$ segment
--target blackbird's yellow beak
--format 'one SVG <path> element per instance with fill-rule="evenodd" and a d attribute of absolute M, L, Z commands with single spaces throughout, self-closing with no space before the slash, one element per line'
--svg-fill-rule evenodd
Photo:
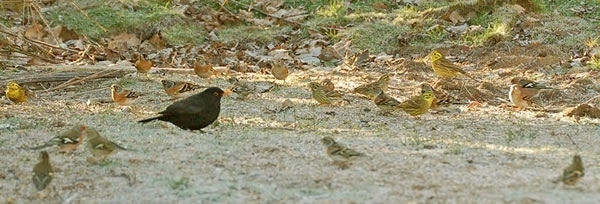
<path fill-rule="evenodd" d="M 226 96 L 232 93 L 233 92 L 229 89 L 225 89 L 223 95 L 224 96 Z"/>

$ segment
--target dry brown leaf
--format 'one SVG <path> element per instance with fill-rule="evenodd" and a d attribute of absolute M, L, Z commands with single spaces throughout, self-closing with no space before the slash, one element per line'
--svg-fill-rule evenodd
<path fill-rule="evenodd" d="M 600 118 L 600 109 L 597 108 L 587 104 L 581 104 L 570 110 L 567 110 L 566 116 L 571 117 L 583 117 L 596 118 Z"/>
<path fill-rule="evenodd" d="M 464 17 L 462 16 L 458 10 L 455 10 L 451 12 L 448 17 L 449 20 L 454 23 L 462 23 L 466 21 Z"/>
<path fill-rule="evenodd" d="M 115 36 L 111 37 L 111 38 L 108 42 L 108 49 L 116 51 L 125 51 L 131 48 L 138 47 L 141 43 L 140 39 L 134 34 L 130 34 L 125 32 Z"/>
<path fill-rule="evenodd" d="M 61 40 L 62 38 L 62 42 L 65 42 L 71 40 L 77 40 L 79 39 L 79 35 L 75 32 L 71 30 L 66 27 L 62 26 L 60 26 L 60 30 L 58 36 Z"/>
<path fill-rule="evenodd" d="M 161 49 L 165 48 L 166 44 L 160 35 L 161 34 L 154 34 L 149 40 L 149 41 L 155 49 Z"/>
<path fill-rule="evenodd" d="M 38 40 L 42 40 L 45 35 L 47 34 L 43 26 L 38 23 L 34 22 L 33 24 L 26 29 L 24 36 L 30 39 Z"/>

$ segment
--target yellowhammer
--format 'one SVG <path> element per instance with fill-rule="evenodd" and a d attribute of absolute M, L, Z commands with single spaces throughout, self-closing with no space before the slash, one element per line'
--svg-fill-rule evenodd
<path fill-rule="evenodd" d="M 29 90 L 23 87 L 17 83 L 15 82 L 10 82 L 7 84 L 7 88 L 5 92 L 6 97 L 13 102 L 19 104 L 17 103 L 22 103 L 27 101 L 27 99 L 30 94 Z"/>
<path fill-rule="evenodd" d="M 582 156 L 576 155 L 574 157 L 573 155 L 572 163 L 567 167 L 563 170 L 563 172 L 559 178 L 552 182 L 556 183 L 561 182 L 562 182 L 568 185 L 573 185 L 577 183 L 584 175 L 584 169 L 581 157 Z"/>
<path fill-rule="evenodd" d="M 423 83 L 421 86 L 421 95 L 414 96 L 403 102 L 397 107 L 404 111 L 413 116 L 417 116 L 426 113 L 431 107 L 433 101 L 435 97 L 433 89 L 429 84 Z"/>
<path fill-rule="evenodd" d="M 440 52 L 436 50 L 434 50 L 429 54 L 433 71 L 439 76 L 452 78 L 458 75 L 462 75 L 470 78 L 475 80 L 475 79 L 457 65 L 445 58 L 445 56 Z"/>
<path fill-rule="evenodd" d="M 325 87 L 319 83 L 315 82 L 311 82 L 310 81 L 309 86 L 311 89 L 313 98 L 320 104 L 331 104 L 335 102 L 340 100 L 342 96 L 343 95 L 338 92 L 332 91 L 330 91 Z"/>
<path fill-rule="evenodd" d="M 387 91 L 387 88 L 391 79 L 391 75 L 387 74 L 383 74 L 377 81 L 359 86 L 354 89 L 353 92 L 356 93 L 366 96 L 370 99 L 374 99 L 380 92 L 384 92 Z"/>
<path fill-rule="evenodd" d="M 380 92 L 374 100 L 376 106 L 380 109 L 383 114 L 387 114 L 392 112 L 395 110 L 399 109 L 399 105 L 401 104 L 399 101 L 383 92 Z"/>

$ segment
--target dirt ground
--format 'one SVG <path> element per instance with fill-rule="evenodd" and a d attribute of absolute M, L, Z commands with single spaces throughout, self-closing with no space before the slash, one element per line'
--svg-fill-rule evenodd
<path fill-rule="evenodd" d="M 167 123 L 157 122 L 142 125 L 135 121 L 153 115 L 170 104 L 158 81 L 163 77 L 225 88 L 231 86 L 223 76 L 207 80 L 184 74 L 151 75 L 151 81 L 133 77 L 127 87 L 147 94 L 128 110 L 110 103 L 85 105 L 88 98 L 109 97 L 109 85 L 122 79 L 94 81 L 56 93 L 40 94 L 30 102 L 19 105 L 9 105 L 6 100 L 0 108 L 0 156 L 0 201 L 11 203 L 340 203 L 600 203 L 600 179 L 598 139 L 598 119 L 566 117 L 563 109 L 577 105 L 598 94 L 592 82 L 595 72 L 572 72 L 561 81 L 544 72 L 547 66 L 537 62 L 560 61 L 566 57 L 562 52 L 543 59 L 531 51 L 513 55 L 479 49 L 461 65 L 483 83 L 461 78 L 447 83 L 459 83 L 463 89 L 446 91 L 464 98 L 478 98 L 483 107 L 468 109 L 464 104 L 430 112 L 417 119 L 401 112 L 388 116 L 380 115 L 373 102 L 349 93 L 352 88 L 375 79 L 383 72 L 394 73 L 390 95 L 403 100 L 417 93 L 417 87 L 424 80 L 435 85 L 435 78 L 425 59 L 408 59 L 394 66 L 365 68 L 359 72 L 334 69 L 295 70 L 286 82 L 278 81 L 272 91 L 252 95 L 246 100 L 236 100 L 235 94 L 223 98 L 220 119 L 204 133 L 181 130 Z M 55 178 L 48 189 L 37 193 L 31 182 L 31 169 L 36 162 L 37 152 L 18 148 L 40 144 L 73 125 L 80 123 L 95 127 L 105 136 L 136 151 L 117 152 L 106 165 L 91 164 L 85 159 L 91 155 L 82 147 L 71 155 L 62 155 L 54 148 L 49 148 L 52 162 L 56 168 Z M 536 99 L 547 111 L 534 110 L 514 111 L 498 98 L 506 99 L 510 78 L 516 76 L 534 77 L 557 89 Z M 310 80 L 318 80 L 331 77 L 339 90 L 347 93 L 348 103 L 334 107 L 319 106 L 311 97 L 307 84 Z M 353 161 L 349 169 L 339 169 L 326 155 L 320 140 L 324 136 L 332 136 L 339 142 L 369 155 Z M 582 154 L 586 175 L 575 187 L 551 183 L 570 162 L 571 156 Z M 274 81 L 273 77 L 265 74 L 249 74 L 241 77 L 253 81 Z M 284 99 L 290 99 L 295 105 L 288 109 L 282 108 Z M 484 65 L 493 59 L 500 62 L 493 65 Z"/>

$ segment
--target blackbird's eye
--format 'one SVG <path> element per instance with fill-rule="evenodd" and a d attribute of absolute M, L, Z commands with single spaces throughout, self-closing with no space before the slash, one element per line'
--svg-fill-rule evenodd
<path fill-rule="evenodd" d="M 217 92 L 213 92 L 214 97 L 215 96 L 219 96 L 220 94 Z"/>

